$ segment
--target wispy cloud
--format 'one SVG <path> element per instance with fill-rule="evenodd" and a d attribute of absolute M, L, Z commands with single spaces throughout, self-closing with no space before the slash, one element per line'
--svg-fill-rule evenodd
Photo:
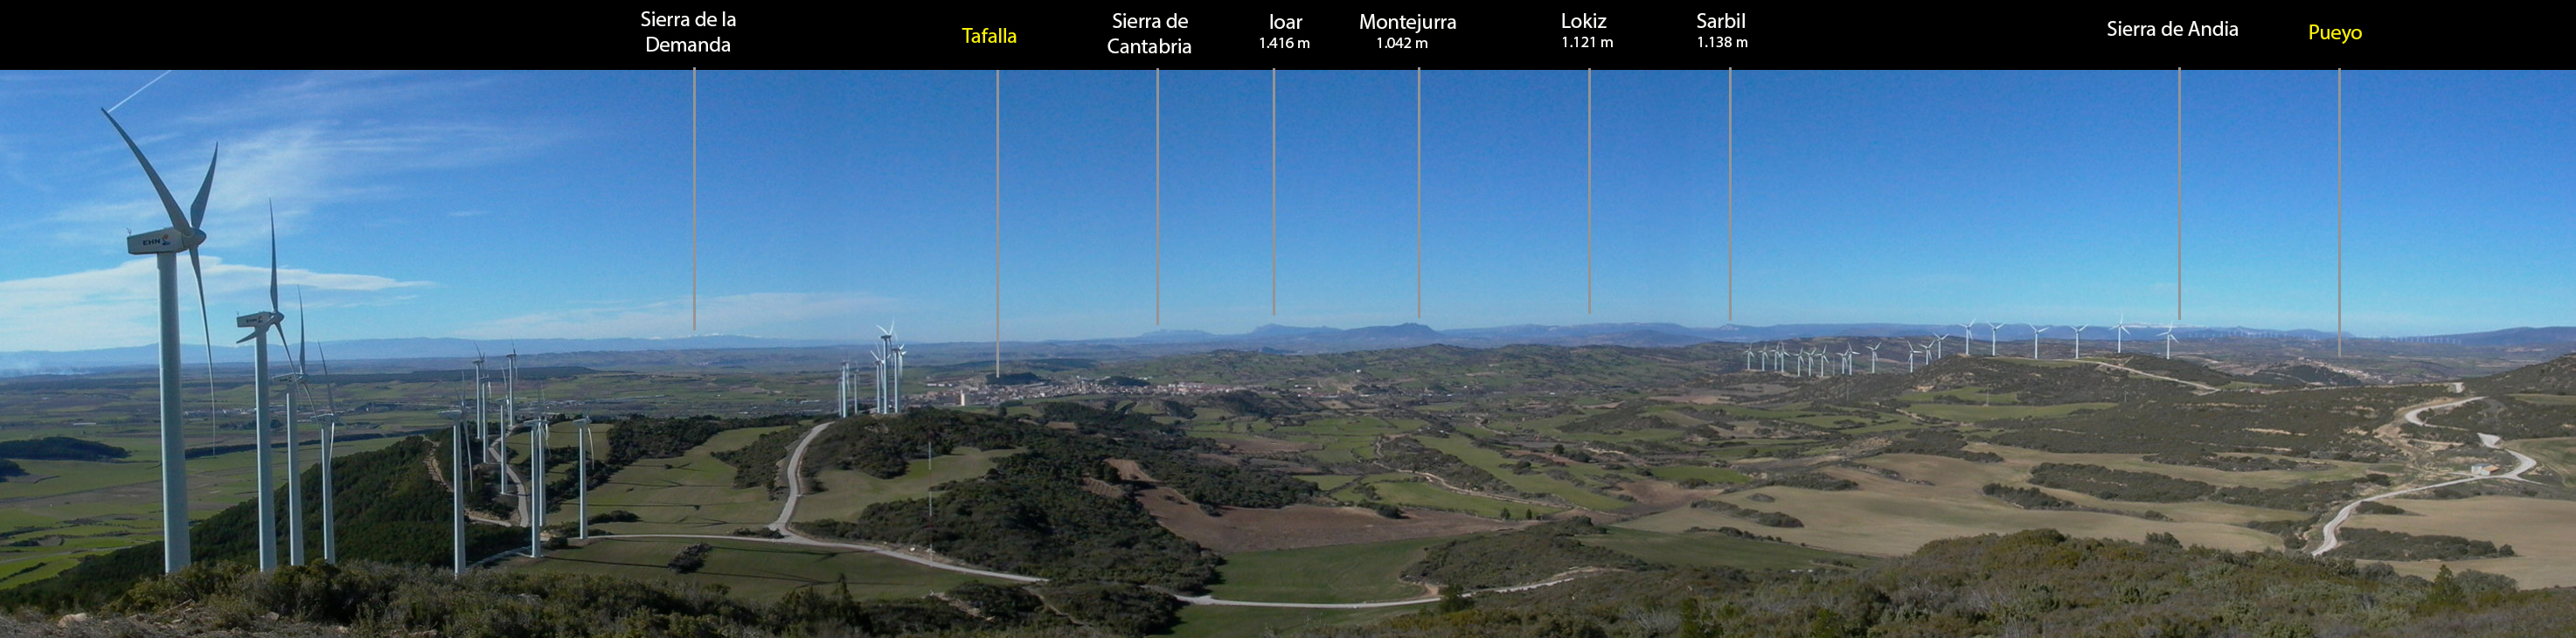
<path fill-rule="evenodd" d="M 31 350 L 72 350 L 132 346 L 156 342 L 158 336 L 157 275 L 153 257 L 126 260 L 111 268 L 0 282 L 0 351 Z M 292 314 L 296 288 L 302 288 L 306 307 L 340 307 L 389 303 L 407 298 L 406 290 L 435 284 L 362 274 L 317 272 L 304 269 L 279 269 L 278 279 L 285 292 L 284 306 Z M 267 308 L 267 267 L 227 263 L 217 257 L 204 257 L 207 305 L 219 330 L 230 332 L 231 316 Z M 194 284 L 182 258 L 180 278 L 183 324 L 195 322 Z M 182 327 L 186 340 L 199 339 L 199 329 Z"/>
<path fill-rule="evenodd" d="M 560 130 L 485 121 L 460 121 L 433 108 L 419 117 L 350 117 L 353 110 L 382 104 L 452 98 L 486 80 L 400 74 L 315 74 L 298 81 L 265 87 L 231 101 L 210 106 L 204 114 L 174 119 L 119 112 L 182 206 L 194 197 L 217 143 L 222 152 L 208 214 L 209 248 L 220 249 L 255 245 L 265 240 L 267 203 L 275 200 L 280 234 L 292 236 L 316 222 L 311 216 L 339 204 L 392 199 L 410 194 L 401 176 L 486 165 L 529 157 L 564 138 Z M 97 160 L 112 163 L 94 199 L 64 205 L 46 217 L 53 239 L 69 244 L 102 244 L 101 238 L 167 226 L 167 215 L 129 155 L 120 146 Z"/>
<path fill-rule="evenodd" d="M 718 333 L 776 337 L 822 337 L 851 334 L 861 315 L 885 311 L 898 305 L 893 300 L 856 293 L 779 293 L 759 293 L 701 298 L 696 312 L 697 334 Z M 457 332 L 458 337 L 481 339 L 538 338 L 647 338 L 691 335 L 691 307 L 686 297 L 654 301 L 604 304 L 583 308 L 550 310 L 471 325 Z"/>

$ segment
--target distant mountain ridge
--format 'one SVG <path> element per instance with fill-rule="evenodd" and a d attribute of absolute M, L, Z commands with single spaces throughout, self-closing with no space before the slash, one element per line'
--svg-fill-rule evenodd
<path fill-rule="evenodd" d="M 1962 332 L 1959 324 L 1908 324 L 1886 323 L 1688 326 L 1658 321 L 1557 326 L 1528 324 L 1442 330 L 1416 323 L 1343 329 L 1325 326 L 1262 325 L 1240 334 L 1221 334 L 1198 330 L 1160 330 L 1122 338 L 1004 342 L 1009 357 L 1135 358 L 1224 349 L 1290 354 L 1315 354 L 1442 344 L 1479 349 L 1512 345 L 1674 347 L 1716 341 L 1740 343 L 1824 337 L 1921 337 L 1938 334 L 1955 338 Z M 364 339 L 319 343 L 315 351 L 340 362 L 470 357 L 477 349 L 496 358 L 514 348 L 521 354 L 692 352 L 759 349 L 857 348 L 872 344 L 859 340 L 778 339 L 733 335 L 707 335 L 675 338 L 473 340 L 453 338 Z M 0 377 L 45 374 L 70 374 L 153 365 L 155 352 L 149 345 L 81 351 L 28 351 L 0 353 Z M 2409 338 L 2488 347 L 2576 343 L 2576 327 L 2520 327 L 2484 332 Z M 2175 333 L 2184 340 L 2239 337 L 2332 339 L 2330 331 L 2185 326 Z M 908 343 L 916 361 L 924 363 L 992 352 L 991 342 Z M 1996 335 L 1982 322 L 1973 332 L 1979 340 L 2028 341 L 2032 332 L 2027 325 L 2007 324 Z M 219 366 L 239 365 L 251 358 L 246 346 L 217 345 Z M 204 348 L 193 344 L 181 350 L 188 365 L 203 365 Z M 2130 340 L 2153 340 L 2163 329 L 2132 327 Z M 2110 328 L 2097 326 L 2085 331 L 2087 339 L 2112 340 Z M 2065 326 L 2043 332 L 2045 339 L 2060 340 L 2074 336 Z"/>

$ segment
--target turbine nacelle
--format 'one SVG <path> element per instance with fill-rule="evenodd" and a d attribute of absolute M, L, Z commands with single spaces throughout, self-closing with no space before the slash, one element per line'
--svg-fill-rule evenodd
<path fill-rule="evenodd" d="M 129 254 L 137 255 L 175 253 L 183 252 L 199 247 L 208 237 L 201 231 L 173 227 L 132 235 L 127 238 Z"/>

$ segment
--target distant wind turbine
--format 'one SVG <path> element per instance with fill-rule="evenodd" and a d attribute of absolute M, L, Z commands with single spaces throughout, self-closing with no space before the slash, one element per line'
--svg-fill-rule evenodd
<path fill-rule="evenodd" d="M 2072 329 L 2074 333 L 2074 359 L 2081 359 L 2081 333 L 2088 328 L 2090 324 L 2077 326 Z"/>
<path fill-rule="evenodd" d="M 2032 331 L 2033 351 L 2032 359 L 2037 360 L 2041 358 L 2040 351 L 2041 337 L 2041 333 L 2054 327 L 2044 327 L 2031 324 L 2027 324 Z"/>
<path fill-rule="evenodd" d="M 1995 323 L 1989 324 L 1990 332 L 1990 356 L 1999 356 L 1999 343 L 2000 327 L 2005 324 Z"/>

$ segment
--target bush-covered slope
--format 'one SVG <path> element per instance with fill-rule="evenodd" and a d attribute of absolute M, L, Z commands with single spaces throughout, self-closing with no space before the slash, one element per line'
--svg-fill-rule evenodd
<path fill-rule="evenodd" d="M 426 439 L 414 437 L 379 450 L 343 456 L 335 461 L 337 544 L 341 560 L 443 566 L 450 564 L 450 496 L 446 488 L 431 477 L 427 463 L 434 454 L 443 465 L 444 453 Z M 113 598 L 136 583 L 161 572 L 163 545 L 157 541 L 94 556 L 52 578 L 0 591 L 0 608 L 27 607 L 59 608 L 94 605 Z M 195 524 L 190 531 L 196 562 L 254 563 L 256 559 L 256 501 L 243 501 Z M 469 555 L 480 558 L 526 542 L 526 529 L 469 524 Z M 320 515 L 318 470 L 302 474 L 309 530 L 318 530 Z M 319 532 L 308 532 L 308 557 L 319 559 Z"/>

